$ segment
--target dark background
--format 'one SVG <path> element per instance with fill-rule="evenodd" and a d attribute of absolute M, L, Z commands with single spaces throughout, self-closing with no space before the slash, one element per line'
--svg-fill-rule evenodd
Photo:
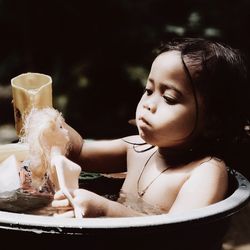
<path fill-rule="evenodd" d="M 14 124 L 13 110 L 11 100 L 10 79 L 22 73 L 35 72 L 51 75 L 53 82 L 53 90 L 54 106 L 62 112 L 67 122 L 86 138 L 111 138 L 125 136 L 136 132 L 135 128 L 128 124 L 128 120 L 134 117 L 136 105 L 140 98 L 143 88 L 152 60 L 152 50 L 159 45 L 161 41 L 184 36 L 213 38 L 240 49 L 245 55 L 249 69 L 250 47 L 249 29 L 250 21 L 250 1 L 245 0 L 231 1 L 205 0 L 174 1 L 158 0 L 135 0 L 79 1 L 45 0 L 41 1 L 29 0 L 0 0 L 0 126 L 6 124 Z M 249 176 L 249 158 L 250 148 L 248 143 L 241 148 L 232 156 L 233 160 L 240 161 L 241 170 L 244 174 Z M 241 97 L 239 89 L 236 99 Z"/>

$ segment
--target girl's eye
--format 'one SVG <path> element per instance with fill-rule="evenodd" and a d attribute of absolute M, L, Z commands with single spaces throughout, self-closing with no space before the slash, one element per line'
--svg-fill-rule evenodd
<path fill-rule="evenodd" d="M 171 97 L 167 96 L 163 96 L 163 98 L 164 98 L 166 103 L 170 105 L 174 105 L 177 104 L 177 100 Z"/>
<path fill-rule="evenodd" d="M 148 88 L 145 88 L 145 92 L 148 96 L 152 94 L 154 92 Z"/>

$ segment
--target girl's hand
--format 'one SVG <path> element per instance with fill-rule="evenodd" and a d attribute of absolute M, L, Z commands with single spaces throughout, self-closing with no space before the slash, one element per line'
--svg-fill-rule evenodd
<path fill-rule="evenodd" d="M 93 217 L 106 216 L 107 211 L 109 202 L 109 200 L 105 198 L 90 191 L 83 189 L 77 189 L 73 192 L 72 196 L 76 205 L 80 208 L 83 216 L 86 217 Z M 70 208 L 70 204 L 67 198 L 63 195 L 61 191 L 58 191 L 54 196 L 54 201 L 52 202 L 52 206 L 56 208 L 58 208 L 65 209 Z M 74 212 L 72 206 L 71 209 L 68 211 L 64 213 L 59 214 L 55 214 L 55 216 L 72 217 L 74 217 Z"/>

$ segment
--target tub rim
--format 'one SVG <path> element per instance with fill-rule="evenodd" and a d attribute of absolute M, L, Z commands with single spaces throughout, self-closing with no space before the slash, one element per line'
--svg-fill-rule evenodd
<path fill-rule="evenodd" d="M 85 218 L 81 219 L 45 216 L 15 213 L 11 212 L 0 211 L 0 229 L 4 229 L 28 231 L 39 233 L 53 233 L 76 234 L 83 234 L 85 230 L 124 229 L 151 227 L 155 227 L 167 225 L 171 226 L 175 225 L 191 223 L 205 223 L 219 220 L 223 218 L 229 217 L 240 210 L 242 208 L 247 205 L 250 195 L 250 182 L 240 173 L 234 170 L 234 176 L 237 182 L 237 188 L 230 196 L 223 200 L 214 204 L 201 208 L 181 213 L 168 215 L 169 214 L 153 215 L 139 217 L 118 217 L 112 218 L 108 217 L 96 218 Z"/>

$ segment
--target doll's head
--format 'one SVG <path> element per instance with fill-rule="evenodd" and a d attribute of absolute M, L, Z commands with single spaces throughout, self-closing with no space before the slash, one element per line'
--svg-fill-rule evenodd
<path fill-rule="evenodd" d="M 29 151 L 30 169 L 32 173 L 32 181 L 36 187 L 42 184 L 46 175 L 51 175 L 50 162 L 52 149 L 56 149 L 60 154 L 65 155 L 67 152 L 69 144 L 69 138 L 68 131 L 64 127 L 64 120 L 61 114 L 56 110 L 52 108 L 37 109 L 33 108 L 30 112 L 26 118 L 24 124 L 23 131 L 24 129 L 24 135 L 21 139 L 21 141 L 29 145 Z"/>
<path fill-rule="evenodd" d="M 190 126 L 184 134 L 178 138 L 180 144 L 191 138 L 195 138 L 206 143 L 215 144 L 218 142 L 230 142 L 244 133 L 244 126 L 246 126 L 249 89 L 246 78 L 246 69 L 239 51 L 219 43 L 210 41 L 203 39 L 191 38 L 189 39 L 179 39 L 162 45 L 157 52 L 157 56 L 153 63 L 146 88 L 145 98 L 152 98 L 152 103 L 158 101 L 154 97 L 155 78 L 159 76 L 159 67 L 165 68 L 167 78 L 163 89 L 170 89 L 167 94 L 163 96 L 168 104 L 169 111 L 175 109 L 179 104 L 183 104 L 187 99 L 181 98 L 171 85 L 175 85 L 175 81 L 179 83 L 175 86 L 180 89 L 185 87 L 184 92 L 189 88 L 192 93 L 192 97 L 194 101 L 194 110 L 188 102 L 190 110 L 190 115 L 186 114 L 186 117 L 180 125 L 183 130 L 186 129 L 189 119 L 193 120 L 194 126 L 190 120 Z M 137 119 L 137 123 L 142 121 L 142 126 L 146 127 L 151 122 L 146 119 L 147 111 L 140 111 Z M 153 110 L 153 106 L 150 108 L 148 103 L 143 103 L 140 105 Z M 171 129 L 177 128 L 173 126 L 168 131 L 171 136 Z M 171 71 L 171 67 L 178 70 Z M 165 80 L 163 76 L 160 80 Z M 192 105 L 192 99 L 189 100 Z M 176 114 L 176 112 L 171 113 Z"/>

